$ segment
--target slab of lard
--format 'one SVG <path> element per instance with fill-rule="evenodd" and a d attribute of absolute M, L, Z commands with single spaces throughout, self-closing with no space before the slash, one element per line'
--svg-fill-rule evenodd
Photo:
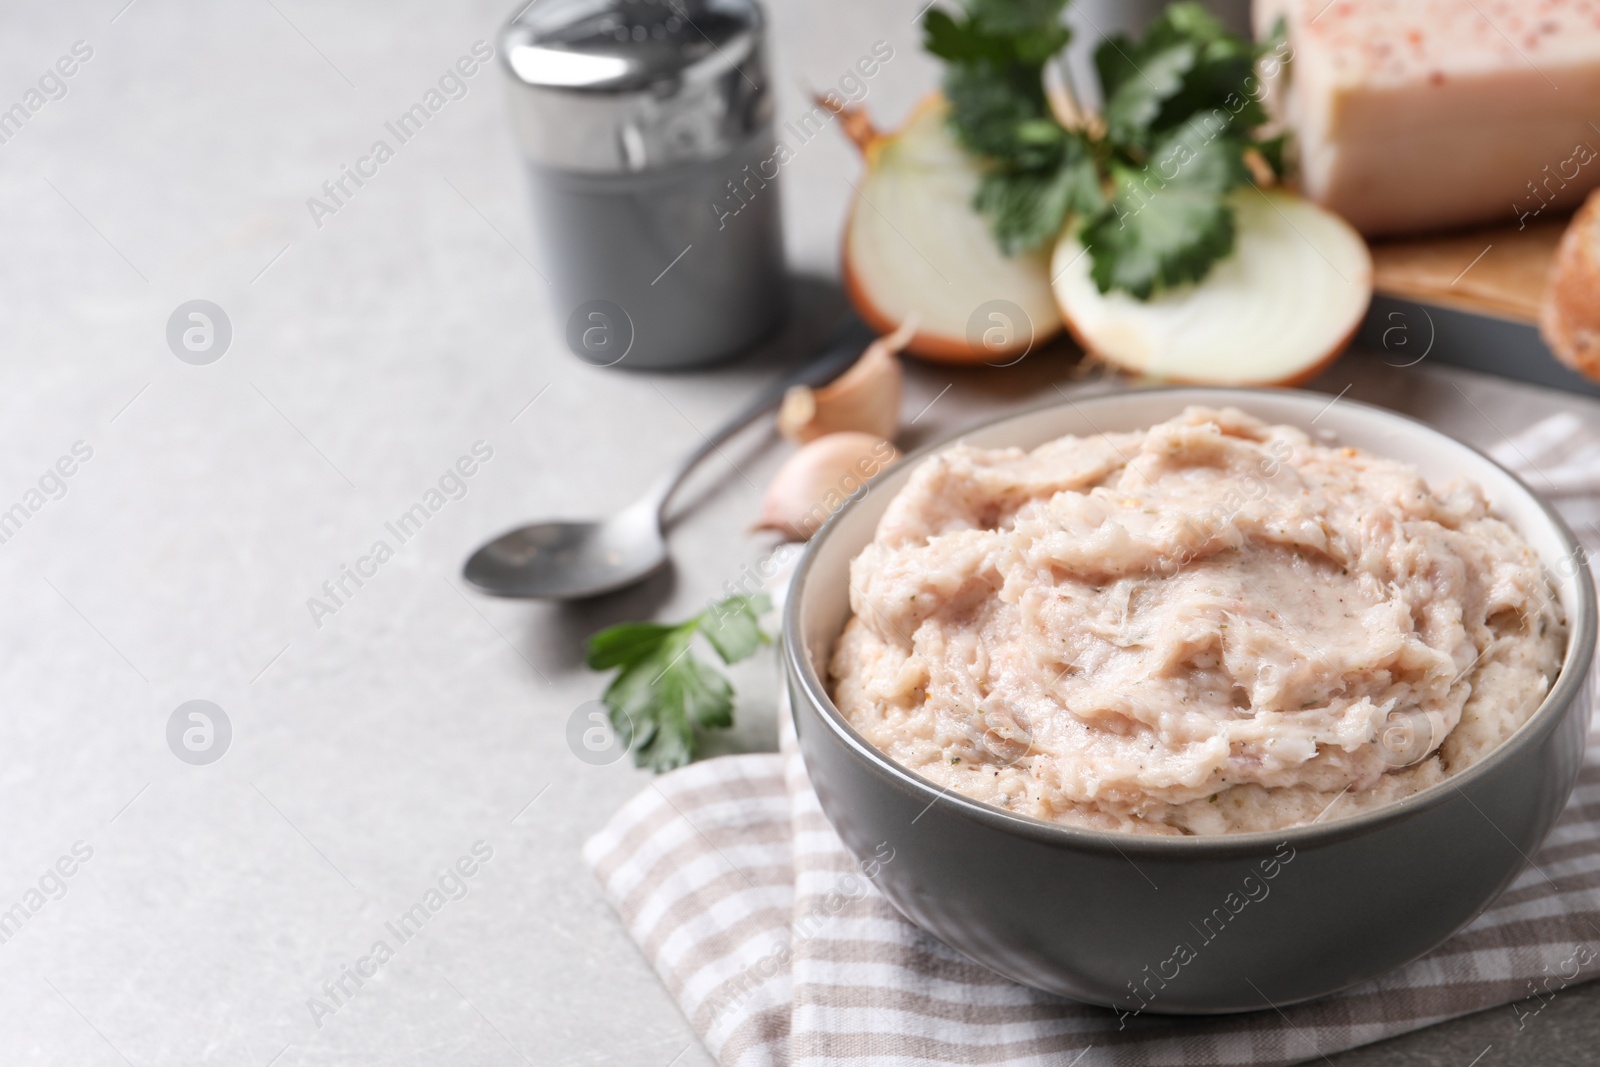
<path fill-rule="evenodd" d="M 1600 107 L 1600 2 L 1585 0 L 1255 0 L 1254 20 L 1258 36 L 1269 32 L 1280 16 L 1285 20 L 1292 57 L 1288 85 L 1280 105 L 1298 143 L 1305 192 L 1368 235 L 1414 232 L 1467 224 L 1525 222 L 1575 206 L 1600 180 Z"/>

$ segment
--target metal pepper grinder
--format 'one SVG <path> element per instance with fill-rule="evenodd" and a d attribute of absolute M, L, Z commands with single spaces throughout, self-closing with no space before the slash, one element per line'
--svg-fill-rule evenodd
<path fill-rule="evenodd" d="M 500 36 L 502 62 L 510 80 L 510 113 L 527 166 L 544 267 L 573 354 L 593 364 L 641 369 L 681 368 L 716 362 L 746 350 L 777 326 L 785 310 L 786 292 L 772 110 L 764 48 L 765 19 L 755 0 L 535 0 L 510 20 Z"/>

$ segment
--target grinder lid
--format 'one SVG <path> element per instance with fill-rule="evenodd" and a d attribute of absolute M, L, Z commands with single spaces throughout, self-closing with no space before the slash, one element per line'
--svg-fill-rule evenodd
<path fill-rule="evenodd" d="M 502 67 L 509 76 L 512 120 L 521 148 L 532 162 L 552 168 L 595 173 L 634 173 L 719 157 L 770 122 L 771 103 L 764 52 L 765 18 L 756 0 L 534 0 L 511 19 L 500 35 Z"/>

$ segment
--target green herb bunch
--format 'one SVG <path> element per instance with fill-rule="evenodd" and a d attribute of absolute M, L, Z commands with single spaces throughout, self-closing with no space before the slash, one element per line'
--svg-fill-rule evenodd
<path fill-rule="evenodd" d="M 722 673 L 695 656 L 695 637 L 703 637 L 726 665 L 745 659 L 771 640 L 759 625 L 759 617 L 771 608 L 767 595 L 736 595 L 718 602 L 687 621 L 676 624 L 645 622 L 622 623 L 597 632 L 587 642 L 587 666 L 595 671 L 618 670 L 602 697 L 617 735 L 632 747 L 636 763 L 661 772 L 687 763 L 695 757 L 701 732 L 732 726 L 734 689 Z"/>
<path fill-rule="evenodd" d="M 1245 153 L 1253 152 L 1277 174 L 1283 169 L 1283 138 L 1259 139 L 1255 132 L 1267 120 L 1253 72 L 1262 56 L 1284 52 L 1281 25 L 1271 40 L 1256 45 L 1230 34 L 1198 2 L 1173 3 L 1137 42 L 1121 35 L 1108 38 L 1095 50 L 1094 63 L 1105 105 L 1103 115 L 1068 127 L 1057 120 L 1045 92 L 1044 69 L 1071 39 L 1061 17 L 1068 0 L 964 0 L 958 14 L 935 8 L 924 17 L 925 48 L 946 63 L 943 85 L 956 138 L 966 150 L 984 159 L 986 169 L 973 206 L 991 219 L 994 235 L 1008 253 L 1034 249 L 1056 239 L 1070 219 L 1091 260 L 1091 274 L 1101 292 L 1119 288 L 1143 300 L 1164 289 L 1199 280 L 1234 249 L 1237 228 L 1227 194 L 1252 180 Z"/>

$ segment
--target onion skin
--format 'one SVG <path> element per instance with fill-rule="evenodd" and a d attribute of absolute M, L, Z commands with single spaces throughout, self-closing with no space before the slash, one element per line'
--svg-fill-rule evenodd
<path fill-rule="evenodd" d="M 1325 358 L 1302 371 L 1280 380 L 1255 384 L 1274 387 L 1295 387 L 1311 381 L 1339 359 L 1359 331 L 1361 323 L 1357 321 L 1334 345 Z M 1098 354 L 1077 329 L 1069 317 L 1062 316 L 1066 331 L 1081 350 L 1126 373 L 1141 373 L 1125 370 L 1112 361 Z M 1162 375 L 1159 379 L 1163 384 L 1213 386 L 1218 384 L 1215 380 L 1199 378 L 1192 379 L 1177 375 Z"/>

